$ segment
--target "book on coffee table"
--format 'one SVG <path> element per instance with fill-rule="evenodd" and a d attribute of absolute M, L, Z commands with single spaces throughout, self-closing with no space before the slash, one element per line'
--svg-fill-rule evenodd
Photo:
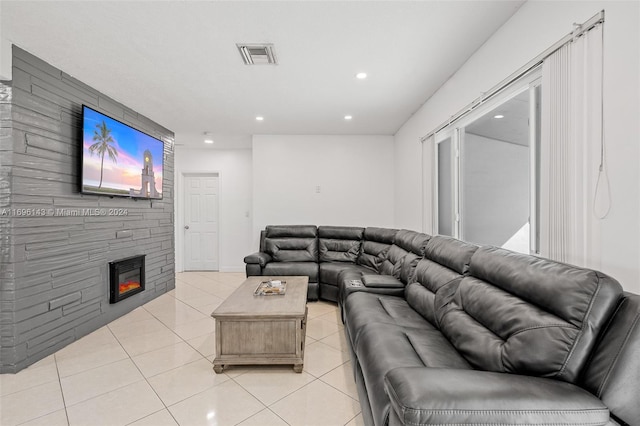
<path fill-rule="evenodd" d="M 254 295 L 259 296 L 284 295 L 286 291 L 286 281 L 277 280 L 261 281 L 254 292 Z"/>

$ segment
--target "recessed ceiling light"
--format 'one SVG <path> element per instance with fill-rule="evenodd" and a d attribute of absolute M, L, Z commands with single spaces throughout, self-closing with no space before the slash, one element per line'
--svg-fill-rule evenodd
<path fill-rule="evenodd" d="M 366 79 L 367 77 L 367 73 L 363 72 L 360 72 L 356 74 L 356 78 L 359 79 Z"/>
<path fill-rule="evenodd" d="M 214 142 L 214 140 L 212 139 L 206 139 L 205 138 L 204 143 L 209 144 L 213 144 Z"/>
<path fill-rule="evenodd" d="M 344 118 L 346 120 L 352 120 L 353 117 L 350 115 L 345 115 Z"/>
<path fill-rule="evenodd" d="M 256 116 L 255 120 L 256 119 L 258 121 L 263 121 L 264 119 L 264 117 L 262 116 Z"/>
<path fill-rule="evenodd" d="M 493 117 L 496 119 L 500 119 L 504 118 L 504 115 L 500 114 L 498 114 Z"/>

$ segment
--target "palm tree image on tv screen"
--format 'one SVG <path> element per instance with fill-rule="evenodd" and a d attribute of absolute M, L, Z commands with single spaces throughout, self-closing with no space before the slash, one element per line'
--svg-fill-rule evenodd
<path fill-rule="evenodd" d="M 162 199 L 163 142 L 88 107 L 83 106 L 83 145 L 82 168 L 82 192 L 103 195 L 158 199 Z"/>
<path fill-rule="evenodd" d="M 94 131 L 93 140 L 97 142 L 89 147 L 89 151 L 93 154 L 97 154 L 101 158 L 100 177 L 100 181 L 97 188 L 98 190 L 102 187 L 104 167 L 104 157 L 106 153 L 114 163 L 117 163 L 118 150 L 112 145 L 115 142 L 111 136 L 111 129 L 108 128 L 104 119 L 101 124 L 95 126 L 99 129 Z"/>

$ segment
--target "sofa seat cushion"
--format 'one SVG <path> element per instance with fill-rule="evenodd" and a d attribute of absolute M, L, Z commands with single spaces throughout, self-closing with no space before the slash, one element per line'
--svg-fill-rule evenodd
<path fill-rule="evenodd" d="M 266 265 L 263 270 L 263 275 L 286 276 L 308 276 L 310 283 L 318 283 L 318 264 L 314 262 L 271 262 Z"/>
<path fill-rule="evenodd" d="M 391 417 L 394 424 L 417 426 L 444 425 L 529 425 L 581 426 L 612 425 L 607 408 L 597 397 L 583 389 L 567 383 L 550 379 L 472 370 L 432 368 L 401 368 L 390 371 L 385 378 L 386 390 L 392 405 Z"/>
<path fill-rule="evenodd" d="M 354 348 L 359 338 L 359 334 L 367 324 L 388 324 L 427 330 L 435 329 L 435 327 L 425 320 L 422 316 L 412 309 L 402 297 L 397 297 L 366 292 L 357 292 L 352 294 L 347 298 L 344 312 L 345 314 L 345 323 L 348 335 Z"/>
<path fill-rule="evenodd" d="M 421 328 L 403 327 L 398 325 L 375 323 L 361 325 L 358 342 L 354 349 L 361 367 L 374 419 L 375 425 L 386 425 L 390 408 L 390 400 L 384 389 L 384 377 L 389 371 L 401 367 L 422 367 L 464 369 L 472 369 L 469 365 L 449 343 L 439 331 L 430 326 Z"/>
<path fill-rule="evenodd" d="M 360 265 L 341 262 L 324 262 L 319 264 L 319 274 L 320 282 L 337 286 L 340 281 L 339 279 L 341 274 L 350 272 L 356 274 L 358 278 L 364 273 L 372 273 L 371 269 Z"/>

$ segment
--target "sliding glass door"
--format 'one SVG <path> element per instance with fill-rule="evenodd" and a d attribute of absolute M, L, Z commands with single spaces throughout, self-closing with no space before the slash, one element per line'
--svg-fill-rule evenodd
<path fill-rule="evenodd" d="M 537 228 L 537 178 L 540 95 L 538 78 L 516 88 L 484 107 L 480 107 L 466 118 L 436 135 L 436 190 L 437 218 L 434 224 L 439 234 L 452 236 L 477 244 L 498 246 L 525 253 L 536 252 L 538 247 Z"/>
<path fill-rule="evenodd" d="M 438 229 L 440 235 L 455 236 L 454 228 L 455 224 L 454 211 L 455 213 L 454 196 L 454 162 L 452 156 L 452 137 L 447 137 L 436 145 L 437 149 L 437 179 L 438 209 L 437 213 Z"/>

